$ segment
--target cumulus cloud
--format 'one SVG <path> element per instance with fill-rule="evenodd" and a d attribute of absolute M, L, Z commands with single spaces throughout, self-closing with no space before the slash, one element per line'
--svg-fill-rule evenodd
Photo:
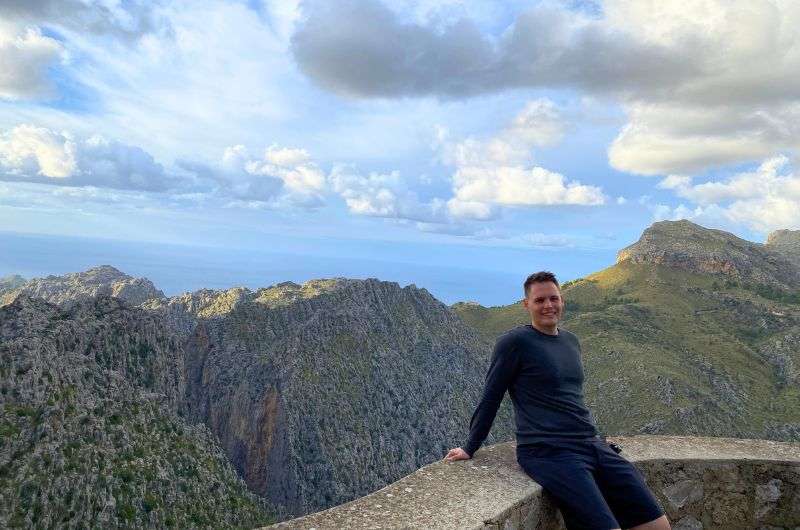
<path fill-rule="evenodd" d="M 441 147 L 443 161 L 456 168 L 452 178 L 454 196 L 448 203 L 448 211 L 455 217 L 486 219 L 493 217 L 495 206 L 599 205 L 606 201 L 600 188 L 567 180 L 563 175 L 535 165 L 531 149 L 537 146 L 553 144 L 559 140 L 564 131 L 564 124 L 555 105 L 549 100 L 541 99 L 528 103 L 507 127 L 494 136 L 483 139 L 469 138 L 456 142 L 444 141 Z M 439 138 L 446 138 L 440 131 Z"/>
<path fill-rule="evenodd" d="M 333 191 L 343 198 L 350 212 L 359 215 L 413 220 L 428 223 L 447 223 L 443 201 L 435 198 L 427 202 L 421 201 L 417 194 L 413 192 L 398 171 L 383 174 L 374 172 L 367 175 L 360 174 L 351 166 L 337 165 L 332 170 L 329 178 Z"/>
<path fill-rule="evenodd" d="M 724 221 L 733 224 L 744 225 L 753 230 L 764 233 L 781 228 L 800 228 L 800 178 L 793 170 L 789 159 L 785 156 L 778 156 L 763 161 L 756 170 L 736 174 L 725 180 L 693 184 L 689 177 L 669 177 L 662 183 L 665 188 L 671 189 L 680 197 L 692 202 L 693 208 L 682 204 L 674 208 L 658 204 L 653 213 L 659 218 L 687 218 L 712 222 Z"/>
<path fill-rule="evenodd" d="M 343 2 L 309 2 L 292 41 L 292 52 L 302 71 L 321 86 L 354 97 L 440 96 L 457 98 L 521 87 L 574 89 L 585 95 L 613 96 L 621 102 L 629 120 L 609 149 L 610 164 L 619 170 L 646 175 L 696 172 L 707 168 L 762 159 L 800 147 L 800 52 L 800 5 L 794 0 L 702 0 L 687 2 L 656 0 L 605 0 L 594 15 L 566 8 L 565 3 L 543 2 L 519 15 L 499 36 L 482 31 L 470 19 L 453 19 L 446 25 L 411 19 L 375 0 L 347 0 Z"/>
<path fill-rule="evenodd" d="M 61 60 L 64 48 L 57 40 L 43 35 L 39 29 L 31 27 L 25 28 L 5 22 L 0 18 L 0 98 L 15 100 L 49 97 L 53 92 L 52 86 L 47 76 L 47 69 Z"/>
<path fill-rule="evenodd" d="M 534 147 L 551 145 L 559 141 L 564 134 L 565 124 L 556 105 L 548 99 L 537 99 L 527 103 L 505 128 L 489 138 L 466 138 L 460 141 L 451 141 L 447 130 L 442 127 L 437 128 L 434 148 L 438 150 L 442 162 L 456 169 L 451 177 L 452 196 L 448 198 L 435 197 L 424 200 L 397 171 L 362 174 L 352 166 L 336 165 L 328 177 L 332 191 L 344 199 L 349 211 L 354 214 L 417 221 L 421 230 L 457 235 L 473 235 L 477 229 L 468 225 L 468 221 L 486 221 L 499 218 L 503 206 L 601 205 L 606 199 L 599 188 L 568 180 L 559 174 L 534 165 L 531 151 Z M 304 153 L 280 153 L 276 151 L 269 156 L 305 158 Z"/>
<path fill-rule="evenodd" d="M 276 145 L 272 145 L 266 149 L 262 159 L 248 160 L 244 166 L 246 172 L 251 175 L 278 179 L 282 181 L 285 192 L 284 197 L 288 200 L 297 204 L 313 207 L 322 205 L 324 201 L 322 196 L 326 186 L 326 176 L 312 160 L 309 153 L 305 149 L 283 148 Z"/>
<path fill-rule="evenodd" d="M 226 147 L 219 165 L 214 165 L 184 160 L 179 162 L 180 166 L 197 180 L 197 186 L 219 198 L 227 201 L 228 207 L 241 207 L 251 209 L 301 206 L 305 208 L 317 208 L 325 203 L 324 195 L 327 191 L 326 176 L 312 159 L 306 149 L 283 147 L 273 144 L 266 148 L 261 157 L 252 156 L 245 146 L 237 145 Z"/>
<path fill-rule="evenodd" d="M 630 123 L 623 128 L 608 150 L 611 165 L 620 170 L 647 175 L 657 175 L 676 172 L 689 173 L 717 166 L 766 158 L 779 151 L 800 147 L 800 102 L 789 102 L 760 106 L 743 105 L 739 107 L 720 101 L 715 104 L 674 102 L 632 103 L 626 105 Z"/>
<path fill-rule="evenodd" d="M 68 133 L 25 124 L 0 133 L 0 180 L 56 184 L 64 186 L 94 186 L 110 188 L 151 191 L 165 191 L 173 184 L 171 177 L 166 174 L 163 167 L 141 148 L 95 136 L 85 139 L 75 139 Z"/>

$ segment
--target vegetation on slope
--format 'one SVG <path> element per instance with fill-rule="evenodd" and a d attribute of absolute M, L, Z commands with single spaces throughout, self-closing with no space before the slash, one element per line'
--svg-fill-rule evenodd
<path fill-rule="evenodd" d="M 563 326 L 577 334 L 582 342 L 586 375 L 586 398 L 601 428 L 608 433 L 663 433 L 750 436 L 784 439 L 800 439 L 800 395 L 797 368 L 800 364 L 800 306 L 760 285 L 744 285 L 721 274 L 697 273 L 657 264 L 624 262 L 564 286 L 563 293 L 568 306 Z M 473 304 L 456 304 L 453 309 L 488 340 L 517 325 L 528 323 L 527 315 L 519 304 L 487 309 Z"/>
<path fill-rule="evenodd" d="M 20 296 L 12 304 L 0 308 L 0 528 L 236 528 L 263 525 L 271 520 L 262 501 L 247 491 L 211 434 L 204 426 L 188 426 L 176 413 L 184 389 L 179 347 L 153 316 L 128 308 L 115 299 L 102 297 L 62 310 L 41 300 Z"/>

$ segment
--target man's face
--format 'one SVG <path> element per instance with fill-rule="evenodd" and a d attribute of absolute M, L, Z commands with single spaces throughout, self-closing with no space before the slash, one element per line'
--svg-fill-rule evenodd
<path fill-rule="evenodd" d="M 529 288 L 527 297 L 523 300 L 523 304 L 531 316 L 531 321 L 537 329 L 552 329 L 556 327 L 563 313 L 563 300 L 559 289 L 553 282 L 539 282 L 531 284 Z"/>

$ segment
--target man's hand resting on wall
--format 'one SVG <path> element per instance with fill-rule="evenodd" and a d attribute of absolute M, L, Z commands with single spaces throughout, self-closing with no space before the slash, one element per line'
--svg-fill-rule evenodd
<path fill-rule="evenodd" d="M 444 459 L 449 462 L 468 459 L 472 457 L 461 448 L 459 446 L 458 448 L 454 448 L 450 450 L 447 454 Z"/>

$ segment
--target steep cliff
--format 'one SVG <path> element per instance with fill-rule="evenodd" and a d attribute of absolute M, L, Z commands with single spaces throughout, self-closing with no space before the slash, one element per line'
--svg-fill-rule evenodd
<path fill-rule="evenodd" d="M 800 230 L 779 230 L 769 233 L 765 246 L 769 249 L 784 256 L 791 261 L 795 266 L 800 267 Z"/>
<path fill-rule="evenodd" d="M 657 222 L 645 230 L 637 242 L 618 253 L 617 263 L 628 262 L 636 264 L 649 263 L 701 274 L 719 274 L 736 280 L 788 289 L 796 289 L 800 283 L 800 269 L 782 253 L 772 251 L 777 245 L 763 245 L 744 240 L 724 231 L 705 228 L 686 220 Z"/>
<path fill-rule="evenodd" d="M 284 515 L 305 513 L 341 503 L 368 493 L 440 457 L 447 449 L 462 442 L 479 395 L 491 347 L 425 290 L 374 280 L 314 280 L 301 285 L 286 283 L 253 292 L 243 289 L 218 292 L 205 291 L 148 304 L 150 311 L 161 311 L 181 330 L 193 329 L 186 342 L 187 401 L 192 419 L 206 423 L 219 438 L 235 466 L 251 488 L 282 508 Z M 491 440 L 511 438 L 509 411 L 504 408 Z"/>
<path fill-rule="evenodd" d="M 177 414 L 185 393 L 181 345 L 156 316 L 126 306 L 122 301 L 104 296 L 72 302 L 66 310 L 23 294 L 10 304 L 0 308 L 0 527 L 51 528 L 202 528 L 251 527 L 270 520 L 262 501 L 247 491 L 214 438 L 205 427 L 189 425 Z"/>

